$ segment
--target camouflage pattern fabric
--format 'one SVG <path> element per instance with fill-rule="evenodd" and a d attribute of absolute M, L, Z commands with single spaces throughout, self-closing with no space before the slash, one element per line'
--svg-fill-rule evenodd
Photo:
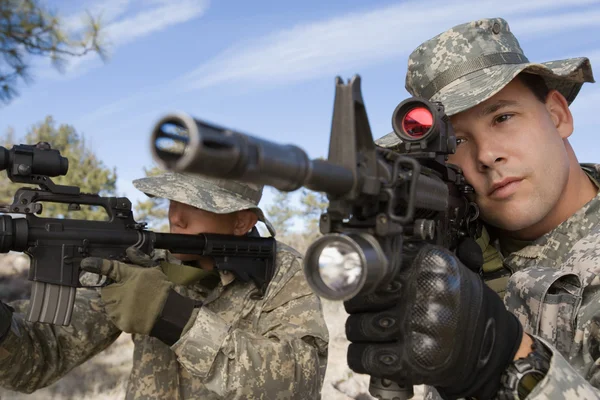
<path fill-rule="evenodd" d="M 579 92 L 584 82 L 594 82 L 590 60 L 584 57 L 540 63 L 534 63 L 529 61 L 506 21 L 501 18 L 489 18 L 458 25 L 421 44 L 409 56 L 405 88 L 413 96 L 444 104 L 446 114 L 450 116 L 473 107 L 496 94 L 521 72 L 526 72 L 542 76 L 550 89 L 555 89 L 562 93 L 570 105 Z M 375 141 L 381 147 L 392 148 L 400 144 L 400 139 L 392 132 Z"/>
<path fill-rule="evenodd" d="M 254 284 L 239 282 L 224 273 L 214 290 L 209 289 L 200 282 L 187 286 L 175 285 L 175 290 L 180 294 L 205 303 L 196 313 L 179 341 L 171 347 L 152 337 L 133 334 L 134 348 L 133 365 L 126 394 L 126 399 L 319 399 L 327 362 L 328 331 L 323 316 L 320 300 L 311 291 L 302 272 L 300 253 L 278 242 L 277 271 L 267 290 L 264 298 L 257 298 Z M 78 290 L 71 326 L 57 327 L 41 324 L 30 324 L 23 320 L 28 301 L 11 303 L 19 312 L 14 314 L 11 331 L 0 346 L 0 385 L 8 389 L 29 393 L 55 382 L 76 366 L 108 347 L 121 333 L 111 322 L 104 311 L 98 292 L 88 289 Z M 173 257 L 169 262 L 178 262 Z"/>
<path fill-rule="evenodd" d="M 527 399 L 600 399 L 600 198 L 600 194 L 552 231 L 520 250 L 512 253 L 502 261 L 511 272 L 504 299 L 507 309 L 518 317 L 523 326 L 525 332 L 540 339 L 551 349 L 553 354 L 548 374 L 536 387 Z M 582 164 L 588 173 L 596 180 L 600 179 L 600 165 Z M 440 398 L 434 388 L 427 388 L 425 399 L 432 400 Z"/>
<path fill-rule="evenodd" d="M 258 206 L 262 196 L 263 186 L 254 184 L 222 179 L 215 179 L 194 174 L 166 172 L 159 175 L 142 178 L 133 181 L 133 186 L 149 196 L 167 199 L 190 205 L 200 209 L 219 214 L 224 214 L 247 209 L 253 210 L 257 214 L 259 221 L 265 223 L 271 235 L 275 236 L 276 232 L 273 226 Z"/>
<path fill-rule="evenodd" d="M 495 287 L 496 292 L 503 293 L 506 308 L 518 317 L 527 333 L 540 339 L 551 349 L 553 354 L 548 374 L 527 398 L 532 399 L 560 399 L 565 398 L 600 399 L 600 288 L 600 193 L 594 199 L 563 223 L 531 244 L 507 256 L 501 263 L 512 272 L 504 289 Z M 465 111 L 485 101 L 501 90 L 521 72 L 536 74 L 542 77 L 549 88 L 559 91 L 571 105 L 585 82 L 594 82 L 590 61 L 584 57 L 540 63 L 530 62 L 506 21 L 501 18 L 487 18 L 458 25 L 421 44 L 410 54 L 405 87 L 411 95 L 442 103 L 449 116 Z M 401 141 L 392 131 L 375 142 L 380 146 L 394 149 Z M 587 165 L 583 168 L 597 180 L 600 175 L 600 166 Z M 435 389 L 427 387 L 425 399 L 440 399 Z"/>

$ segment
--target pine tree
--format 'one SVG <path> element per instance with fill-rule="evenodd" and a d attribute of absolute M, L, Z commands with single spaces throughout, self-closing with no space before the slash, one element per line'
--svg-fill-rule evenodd
<path fill-rule="evenodd" d="M 29 69 L 32 56 L 49 57 L 55 68 L 62 72 L 68 58 L 79 57 L 91 52 L 95 52 L 100 55 L 102 59 L 106 59 L 106 50 L 99 40 L 100 22 L 95 18 L 88 14 L 89 20 L 86 27 L 81 35 L 68 34 L 65 29 L 64 24 L 55 12 L 50 11 L 40 0 L 0 0 L 0 103 L 7 104 L 19 94 L 16 88 L 19 79 L 30 83 L 32 79 Z"/>
<path fill-rule="evenodd" d="M 86 145 L 84 137 L 79 134 L 73 126 L 65 124 L 57 126 L 52 116 L 47 116 L 44 121 L 33 126 L 21 141 L 14 143 L 14 133 L 10 128 L 3 139 L 3 146 L 9 150 L 13 144 L 35 144 L 39 142 L 48 142 L 52 148 L 60 151 L 61 155 L 69 159 L 69 169 L 66 175 L 51 178 L 55 184 L 77 186 L 81 189 L 81 193 L 97 193 L 103 196 L 115 196 L 116 190 L 116 170 L 107 168 Z M 68 211 L 68 205 L 56 203 L 43 203 L 43 210 L 40 216 L 60 218 L 98 220 L 106 220 L 107 214 L 103 208 L 82 206 L 81 211 Z M 30 186 L 20 183 L 12 183 L 8 178 L 4 170 L 0 179 L 0 204 L 11 204 L 16 191 L 19 187 Z"/>
<path fill-rule="evenodd" d="M 168 215 L 169 200 L 162 198 L 149 197 L 143 201 L 138 201 L 134 208 L 137 221 L 143 222 L 147 222 L 150 229 L 161 232 L 169 232 Z M 148 177 L 158 175 L 165 172 L 156 166 L 151 168 L 144 168 L 145 176 Z"/>

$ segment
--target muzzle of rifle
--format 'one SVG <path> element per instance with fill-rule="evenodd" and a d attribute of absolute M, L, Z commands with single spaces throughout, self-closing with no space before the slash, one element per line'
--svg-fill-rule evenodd
<path fill-rule="evenodd" d="M 177 172 L 195 173 L 216 178 L 231 179 L 271 186 L 283 191 L 293 191 L 303 186 L 311 190 L 324 192 L 336 196 L 342 196 L 352 190 L 358 183 L 352 171 L 324 160 L 311 160 L 301 148 L 293 145 L 282 145 L 241 133 L 193 118 L 186 114 L 171 114 L 160 119 L 153 129 L 151 139 L 151 149 L 154 159 L 165 169 Z"/>

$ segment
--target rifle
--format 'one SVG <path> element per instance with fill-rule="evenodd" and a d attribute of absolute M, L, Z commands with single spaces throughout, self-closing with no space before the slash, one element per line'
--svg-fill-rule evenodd
<path fill-rule="evenodd" d="M 216 125 L 181 113 L 166 115 L 154 126 L 151 137 L 151 147 L 154 159 L 165 169 L 269 185 L 283 191 L 293 191 L 303 186 L 311 190 L 327 193 L 328 209 L 320 216 L 319 229 L 323 235 L 310 245 L 305 255 L 304 272 L 309 284 L 318 296 L 334 300 L 347 300 L 346 309 L 351 306 L 350 301 L 369 294 L 401 288 L 401 272 L 408 267 L 420 244 L 426 242 L 437 244 L 456 252 L 469 252 L 472 248 L 461 248 L 461 239 L 479 235 L 478 208 L 469 198 L 474 189 L 467 184 L 460 168 L 447 162 L 448 155 L 455 152 L 457 141 L 442 104 L 415 97 L 404 100 L 397 106 L 392 115 L 393 130 L 402 142 L 390 150 L 374 143 L 360 87 L 360 76 L 356 75 L 346 84 L 337 76 L 328 160 L 310 159 L 302 149 L 293 145 L 281 145 Z M 378 377 L 371 377 L 369 392 L 378 399 L 410 399 L 414 394 L 411 382 L 394 382 Z"/>
<path fill-rule="evenodd" d="M 0 146 L 0 170 L 6 169 L 8 177 L 14 183 L 36 184 L 40 188 L 22 187 L 16 191 L 12 204 L 0 207 L 1 212 L 26 215 L 17 218 L 7 215 L 0 215 L 0 252 L 21 251 L 30 257 L 29 279 L 33 282 L 27 321 L 60 325 L 70 325 L 77 287 L 101 287 L 111 282 L 107 279 L 97 286 L 85 286 L 81 281 L 83 275 L 79 264 L 84 257 L 98 257 L 126 261 L 126 249 L 133 245 L 149 255 L 155 249 L 165 249 L 174 253 L 203 255 L 213 257 L 216 269 L 230 271 L 243 281 L 253 281 L 260 292 L 264 292 L 275 270 L 276 241 L 272 238 L 211 234 L 192 235 L 161 233 L 145 230 L 146 223 L 139 223 L 134 220 L 131 201 L 125 197 L 103 197 L 98 194 L 81 193 L 79 187 L 55 184 L 50 178 L 67 174 L 69 161 L 44 141 L 34 145 L 19 144 L 9 150 Z M 107 214 L 107 221 L 98 221 L 37 217 L 42 211 L 43 202 L 68 204 L 69 210 L 80 210 L 82 205 L 103 207 Z"/>

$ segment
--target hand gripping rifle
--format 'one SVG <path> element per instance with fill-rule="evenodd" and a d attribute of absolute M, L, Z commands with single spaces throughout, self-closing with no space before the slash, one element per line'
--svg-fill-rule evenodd
<path fill-rule="evenodd" d="M 153 249 L 166 249 L 174 253 L 185 254 L 194 254 L 213 257 L 217 269 L 230 271 L 245 282 L 251 280 L 263 292 L 273 275 L 276 243 L 273 238 L 211 234 L 188 235 L 182 234 L 156 233 L 145 229 L 145 223 L 137 223 L 133 217 L 131 201 L 125 197 L 102 197 L 97 194 L 80 193 L 80 187 L 57 185 L 49 178 L 66 174 L 69 168 L 68 160 L 46 142 L 35 145 L 16 145 L 10 150 L 0 146 L 0 170 L 6 169 L 9 179 L 14 182 L 40 185 L 40 189 L 25 187 L 17 189 L 12 205 L 2 206 L 0 211 L 13 214 L 25 214 L 24 218 L 14 218 L 9 215 L 0 215 L 0 252 L 22 251 L 31 258 L 29 278 L 33 283 L 27 321 L 69 326 L 75 300 L 76 289 L 83 286 L 80 281 L 80 261 L 88 256 L 116 259 L 127 262 L 125 249 L 134 245 L 149 255 Z M 37 217 L 42 211 L 42 202 L 69 204 L 69 210 L 78 210 L 83 205 L 103 207 L 107 214 L 107 221 L 98 221 Z M 108 279 L 102 285 L 109 284 Z"/>
<path fill-rule="evenodd" d="M 393 129 L 403 142 L 394 149 L 387 149 L 374 144 L 357 74 L 346 84 L 337 76 L 328 160 L 310 160 L 303 150 L 293 145 L 281 145 L 228 129 L 182 114 L 168 115 L 159 120 L 152 132 L 151 145 L 154 159 L 166 169 L 269 185 L 283 191 L 293 191 L 303 186 L 309 189 L 326 193 L 329 201 L 328 209 L 320 216 L 320 230 L 323 235 L 310 245 L 305 256 L 304 272 L 309 283 L 317 295 L 334 300 L 349 300 L 380 291 L 393 290 L 400 284 L 396 279 L 404 266 L 408 266 L 420 243 L 431 242 L 459 252 L 462 238 L 477 235 L 477 207 L 467 199 L 473 188 L 467 185 L 460 169 L 446 162 L 448 155 L 456 151 L 456 139 L 442 105 L 417 98 L 409 98 L 398 105 L 392 116 Z M 381 399 L 408 399 L 414 395 L 411 382 L 395 382 L 371 376 L 370 393 Z"/>

